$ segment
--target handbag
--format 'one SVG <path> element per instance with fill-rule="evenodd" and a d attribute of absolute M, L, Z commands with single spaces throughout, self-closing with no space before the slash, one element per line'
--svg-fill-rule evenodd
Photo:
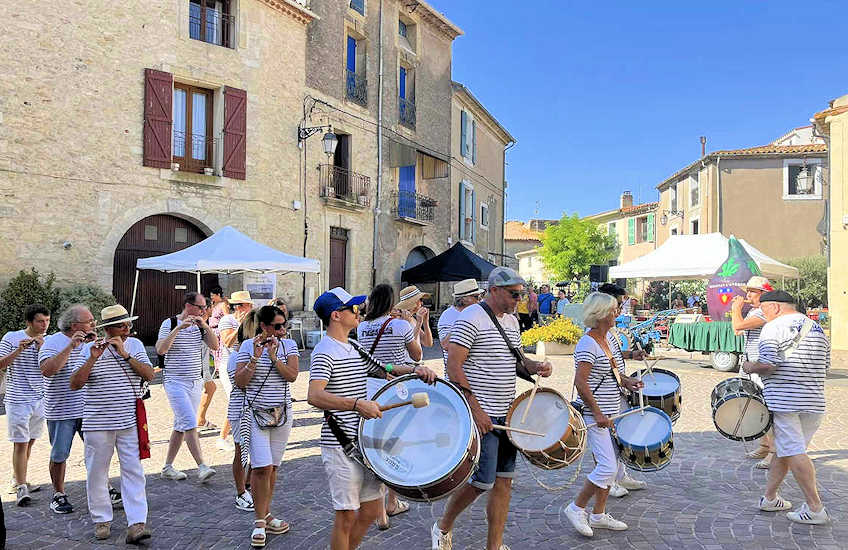
<path fill-rule="evenodd" d="M 536 383 L 525 364 L 526 358 L 522 350 L 516 347 L 513 347 L 503 328 L 489 305 L 484 302 L 480 302 L 480 306 L 488 315 L 499 332 L 508 348 L 516 360 L 516 375 L 521 378 L 532 383 Z"/>
<path fill-rule="evenodd" d="M 130 360 L 124 360 L 117 355 L 110 346 L 108 349 L 118 363 L 128 380 L 135 396 L 135 411 L 139 453 L 139 458 L 143 460 L 151 457 L 151 447 L 149 433 L 149 429 L 146 412 L 146 408 L 143 399 L 150 397 L 149 386 L 142 378 L 141 388 L 142 392 L 140 397 L 136 392 L 132 380 L 121 362 L 126 361 L 128 365 Z"/>
<path fill-rule="evenodd" d="M 278 406 L 267 408 L 257 408 L 252 406 L 267 381 L 274 367 L 273 362 L 269 367 L 268 371 L 259 388 L 255 394 L 253 400 L 247 403 L 247 388 L 242 388 L 244 395 L 244 401 L 251 410 L 255 421 L 257 425 L 260 429 L 270 429 L 284 425 L 287 421 L 287 412 L 285 406 Z"/>

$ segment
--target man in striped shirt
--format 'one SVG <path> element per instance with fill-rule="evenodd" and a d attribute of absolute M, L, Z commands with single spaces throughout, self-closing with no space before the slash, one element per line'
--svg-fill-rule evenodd
<path fill-rule="evenodd" d="M 432 550 L 450 550 L 452 546 L 452 528 L 456 518 L 484 492 L 491 490 L 487 507 L 488 531 L 487 550 L 509 550 L 502 542 L 511 494 L 511 481 L 514 476 L 516 449 L 503 431 L 493 431 L 493 424 L 505 425 L 505 417 L 515 396 L 516 380 L 516 358 L 510 348 L 520 348 L 520 333 L 518 321 L 512 314 L 524 290 L 525 282 L 514 270 L 504 267 L 492 269 L 488 279 L 490 293 L 482 303 L 469 306 L 461 312 L 452 328 L 448 353 L 447 371 L 451 381 L 462 391 L 471 408 L 473 419 L 481 435 L 479 467 L 467 485 L 452 495 L 441 518 L 431 528 Z M 524 368 L 531 374 L 550 376 L 552 368 L 550 363 L 524 360 Z M 508 344 L 484 307 L 489 308 L 509 340 Z"/>
<path fill-rule="evenodd" d="M 197 415 L 202 389 L 202 363 L 204 343 L 213 351 L 218 349 L 218 338 L 202 317 L 207 306 L 205 297 L 198 292 L 187 292 L 184 297 L 184 309 L 178 316 L 164 320 L 160 328 L 156 345 L 157 354 L 165 355 L 163 385 L 174 415 L 174 426 L 170 439 L 162 475 L 165 479 L 180 480 L 186 479 L 187 475 L 173 467 L 173 462 L 184 440 L 198 467 L 198 477 L 201 483 L 217 473 L 204 462 L 197 431 Z"/>
<path fill-rule="evenodd" d="M 453 292 L 454 298 L 454 304 L 440 315 L 437 326 L 438 335 L 443 352 L 443 358 L 446 370 L 447 366 L 448 350 L 450 340 L 450 336 L 453 325 L 461 312 L 468 306 L 478 303 L 485 291 L 479 288 L 477 281 L 473 278 L 460 281 L 455 284 Z M 447 372 L 445 369 L 445 374 L 447 377 Z"/>
<path fill-rule="evenodd" d="M 27 306 L 25 313 L 26 330 L 7 332 L 0 341 L 0 371 L 7 370 L 8 375 L 7 386 L 4 402 L 6 411 L 9 439 L 13 444 L 12 462 L 13 466 L 13 482 L 18 506 L 26 506 L 30 501 L 30 487 L 26 480 L 28 461 L 34 443 L 41 435 L 44 427 L 43 394 L 42 376 L 38 364 L 38 354 L 50 321 L 50 312 L 45 306 L 37 304 Z"/>
<path fill-rule="evenodd" d="M 366 376 L 385 378 L 388 371 L 395 375 L 414 373 L 429 384 L 435 380 L 436 374 L 426 367 L 385 365 L 385 369 L 364 359 L 361 354 L 359 344 L 348 340 L 348 334 L 359 324 L 359 308 L 365 302 L 366 296 L 353 296 L 339 286 L 319 296 L 312 308 L 327 327 L 326 334 L 312 352 L 308 396 L 308 404 L 331 413 L 346 439 L 355 440 L 360 417 L 370 419 L 382 417 L 378 402 L 366 399 Z M 382 497 L 382 485 L 373 473 L 347 455 L 325 419 L 321 432 L 322 461 L 327 474 L 335 516 L 331 539 L 331 550 L 352 550 L 358 547 L 370 525 L 375 521 L 379 512 L 379 501 Z"/>
<path fill-rule="evenodd" d="M 761 374 L 764 385 L 764 396 L 768 409 L 772 412 L 776 455 L 770 467 L 765 494 L 759 501 L 760 510 L 779 511 L 791 509 L 791 503 L 782 499 L 776 492 L 790 469 L 807 501 L 796 511 L 787 513 L 788 520 L 808 524 L 824 524 L 830 520 L 817 491 L 815 468 L 806 450 L 823 417 L 825 410 L 824 382 L 830 363 L 830 344 L 821 327 L 796 310 L 794 298 L 785 291 L 770 291 L 762 294 L 760 303 L 767 322 L 761 331 L 758 362 L 744 362 L 743 367 L 744 372 Z"/>
<path fill-rule="evenodd" d="M 145 492 L 145 478 L 140 456 L 136 409 L 136 402 L 144 393 L 143 381 L 151 381 L 154 376 L 153 367 L 141 341 L 129 336 L 135 316 L 131 317 L 122 305 L 111 305 L 101 311 L 101 327 L 105 329 L 106 338 L 85 346 L 83 352 L 84 363 L 70 377 L 70 388 L 85 391 L 85 398 L 82 430 L 85 435 L 86 489 L 89 512 L 95 525 L 95 537 L 99 540 L 109 539 L 111 532 L 110 526 L 113 516 L 108 487 L 110 461 L 116 448 L 119 456 L 123 502 L 128 527 L 125 540 L 129 544 L 135 544 L 152 536 L 146 524 L 148 510 Z"/>

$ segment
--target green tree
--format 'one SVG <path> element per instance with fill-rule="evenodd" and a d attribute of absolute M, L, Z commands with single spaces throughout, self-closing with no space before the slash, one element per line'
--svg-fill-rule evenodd
<path fill-rule="evenodd" d="M 783 289 L 797 296 L 805 307 L 810 308 L 827 307 L 827 261 L 825 257 L 817 255 L 790 259 L 781 261 L 798 269 L 800 278 L 800 291 L 797 290 L 797 284 L 795 280 L 789 280 L 775 283 L 775 287 Z"/>
<path fill-rule="evenodd" d="M 58 290 L 53 286 L 55 278 L 53 272 L 43 278 L 33 267 L 29 272 L 21 270 L 18 275 L 11 279 L 6 287 L 0 294 L 0 334 L 4 334 L 9 331 L 23 329 L 25 325 L 24 311 L 27 305 L 38 303 L 47 307 L 51 312 L 55 312 L 59 306 Z M 56 317 L 54 313 L 51 317 L 51 329 L 55 329 L 56 323 Z"/>
<path fill-rule="evenodd" d="M 59 301 L 58 312 L 63 311 L 71 305 L 79 303 L 87 306 L 94 316 L 99 320 L 101 310 L 105 307 L 116 303 L 115 297 L 98 287 L 89 285 L 76 285 L 71 287 L 61 288 L 58 295 Z M 129 304 L 125 307 L 129 308 Z"/>
<path fill-rule="evenodd" d="M 540 255 L 547 270 L 556 278 L 564 281 L 588 276 L 591 264 L 605 264 L 613 257 L 616 246 L 615 238 L 600 229 L 594 221 L 580 219 L 576 213 L 571 216 L 564 215 L 558 224 L 548 226 L 543 234 Z"/>

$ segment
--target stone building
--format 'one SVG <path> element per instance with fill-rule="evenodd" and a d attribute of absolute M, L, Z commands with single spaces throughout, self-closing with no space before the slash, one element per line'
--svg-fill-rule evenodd
<path fill-rule="evenodd" d="M 292 254 L 303 255 L 299 152 L 296 129 L 302 118 L 307 28 L 314 14 L 292 0 L 154 0 L 145 3 L 74 2 L 61 5 L 42 0 L 0 3 L 0 18 L 6 44 L 0 65 L 4 78 L 0 86 L 0 230 L 6 237 L 0 244 L 0 284 L 29 266 L 56 273 L 59 284 L 83 283 L 101 286 L 129 306 L 135 260 L 184 248 L 228 224 L 263 243 Z M 143 272 L 139 287 L 139 333 L 149 342 L 162 319 L 180 310 L 183 291 L 196 287 L 192 275 Z M 278 291 L 297 308 L 301 305 L 302 277 L 292 274 L 278 277 Z M 314 242 L 305 255 L 319 259 L 321 250 Z M 204 278 L 204 290 L 216 282 L 214 276 Z"/>
<path fill-rule="evenodd" d="M 609 264 L 616 265 L 631 261 L 652 251 L 656 248 L 656 212 L 658 208 L 658 202 L 645 203 L 634 205 L 631 191 L 624 191 L 620 197 L 620 208 L 585 217 L 585 219 L 595 221 L 603 231 L 616 238 L 618 254 Z"/>

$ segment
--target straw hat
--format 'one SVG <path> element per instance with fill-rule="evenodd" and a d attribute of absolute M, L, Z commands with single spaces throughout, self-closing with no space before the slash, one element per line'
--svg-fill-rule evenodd
<path fill-rule="evenodd" d="M 242 290 L 233 292 L 231 296 L 228 301 L 231 304 L 253 304 L 249 291 Z"/>
<path fill-rule="evenodd" d="M 400 301 L 395 305 L 395 309 L 408 310 L 416 306 L 418 300 L 430 296 L 428 293 L 423 292 L 416 286 L 412 285 L 403 289 L 400 294 Z"/>
<path fill-rule="evenodd" d="M 468 279 L 462 280 L 455 284 L 453 291 L 454 298 L 477 295 L 485 293 L 485 289 L 480 289 L 476 280 L 472 278 Z"/>
<path fill-rule="evenodd" d="M 764 277 L 760 276 L 752 276 L 749 280 L 743 287 L 746 291 L 751 290 L 758 290 L 764 292 L 775 290 L 769 283 L 768 279 Z"/>
<path fill-rule="evenodd" d="M 138 319 L 138 316 L 130 316 L 127 310 L 120 303 L 103 308 L 101 311 L 101 323 L 97 325 L 97 328 L 128 322 Z"/>

